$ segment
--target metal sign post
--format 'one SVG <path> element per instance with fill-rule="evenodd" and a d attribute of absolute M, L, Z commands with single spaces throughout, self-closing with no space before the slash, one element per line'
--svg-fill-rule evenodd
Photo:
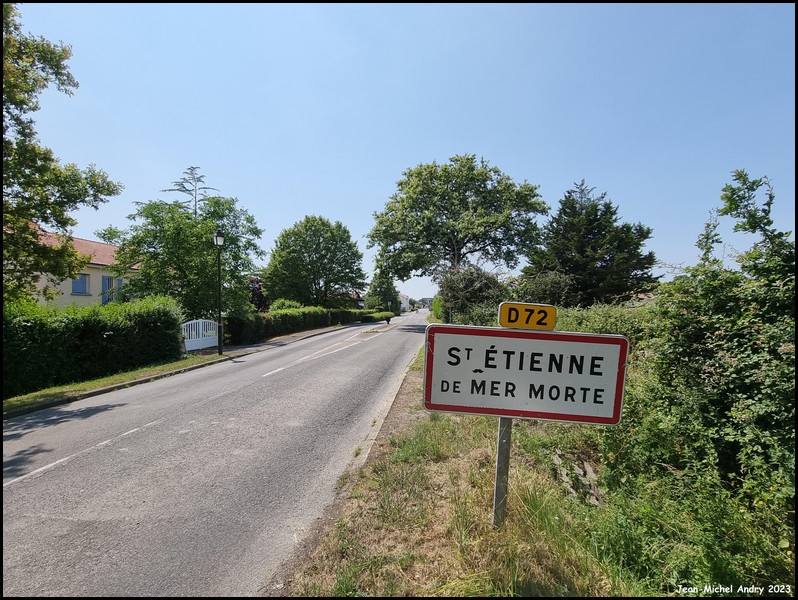
<path fill-rule="evenodd" d="M 507 502 L 512 425 L 512 418 L 500 417 L 499 419 L 497 453 L 496 464 L 494 498 L 494 505 L 493 526 L 497 527 L 501 526 L 505 519 Z"/>
<path fill-rule="evenodd" d="M 513 418 L 499 417 L 495 478 L 494 499 L 493 526 L 498 528 L 502 525 L 506 517 L 507 509 L 507 498 L 509 486 L 509 469 Z M 502 327 L 544 330 L 553 330 L 556 323 L 556 307 L 549 305 L 539 305 L 520 303 L 502 302 L 499 307 L 499 323 Z"/>

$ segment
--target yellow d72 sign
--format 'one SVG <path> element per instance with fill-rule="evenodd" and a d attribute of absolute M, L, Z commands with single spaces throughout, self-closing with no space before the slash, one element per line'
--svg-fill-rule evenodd
<path fill-rule="evenodd" d="M 502 302 L 499 307 L 499 316 L 498 320 L 501 327 L 543 330 L 554 330 L 556 323 L 556 309 L 553 305 L 507 302 Z"/>

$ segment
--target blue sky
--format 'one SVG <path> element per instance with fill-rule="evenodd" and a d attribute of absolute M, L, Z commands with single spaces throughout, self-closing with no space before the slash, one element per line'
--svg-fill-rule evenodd
<path fill-rule="evenodd" d="M 751 177 L 768 176 L 777 195 L 773 215 L 780 230 L 795 230 L 795 4 L 73 4 L 23 3 L 18 6 L 23 32 L 72 46 L 69 69 L 80 84 L 73 97 L 48 89 L 34 118 L 41 143 L 51 148 L 62 163 L 95 164 L 126 189 L 99 209 L 80 209 L 74 236 L 93 239 L 104 226 L 127 227 L 136 201 L 185 199 L 183 194 L 163 192 L 192 165 L 223 196 L 236 197 L 264 230 L 259 246 L 269 252 L 280 232 L 312 214 L 345 224 L 364 254 L 364 267 L 371 277 L 375 249 L 367 249 L 366 236 L 407 169 L 465 153 L 481 157 L 519 183 L 533 183 L 554 213 L 564 192 L 582 180 L 617 206 L 620 221 L 647 225 L 654 230 L 644 249 L 654 252 L 663 265 L 653 272 L 671 278 L 670 265 L 694 265 L 699 257 L 695 242 L 734 169 L 745 169 Z M 433 297 L 437 287 L 424 277 L 396 283 L 411 298 Z M 728 251 L 750 248 L 752 238 L 731 233 L 731 222 L 720 221 Z"/>

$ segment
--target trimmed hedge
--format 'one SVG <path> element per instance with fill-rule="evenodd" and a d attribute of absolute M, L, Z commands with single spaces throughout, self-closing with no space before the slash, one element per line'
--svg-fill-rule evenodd
<path fill-rule="evenodd" d="M 305 307 L 275 310 L 266 313 L 255 313 L 242 317 L 231 317 L 226 320 L 225 332 L 230 336 L 226 343 L 235 344 L 246 344 L 262 342 L 272 337 L 313 329 L 361 321 L 364 315 L 371 314 L 375 311 L 354 309 L 342 309 L 315 307 Z"/>
<path fill-rule="evenodd" d="M 360 319 L 362 323 L 378 322 L 384 320 L 388 323 L 390 323 L 390 319 L 396 316 L 395 313 L 387 311 L 383 311 L 370 314 L 364 314 Z"/>
<path fill-rule="evenodd" d="M 63 309 L 31 303 L 6 303 L 3 308 L 3 399 L 54 386 L 93 379 L 165 361 L 179 359 L 182 354 L 182 312 L 175 301 L 164 297 L 152 297 L 128 303 L 111 303 L 105 306 L 70 307 Z"/>

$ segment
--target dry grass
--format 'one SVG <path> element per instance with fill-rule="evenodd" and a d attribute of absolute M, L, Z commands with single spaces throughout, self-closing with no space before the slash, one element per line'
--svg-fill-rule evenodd
<path fill-rule="evenodd" d="M 343 485 L 334 523 L 308 547 L 308 553 L 264 591 L 265 595 L 298 596 L 580 596 L 639 595 L 620 578 L 610 576 L 580 537 L 580 525 L 565 508 L 570 501 L 548 471 L 512 449 L 507 521 L 499 529 L 493 527 L 493 495 L 498 420 L 487 417 L 430 414 L 423 410 L 420 367 L 410 370 L 365 464 Z"/>

